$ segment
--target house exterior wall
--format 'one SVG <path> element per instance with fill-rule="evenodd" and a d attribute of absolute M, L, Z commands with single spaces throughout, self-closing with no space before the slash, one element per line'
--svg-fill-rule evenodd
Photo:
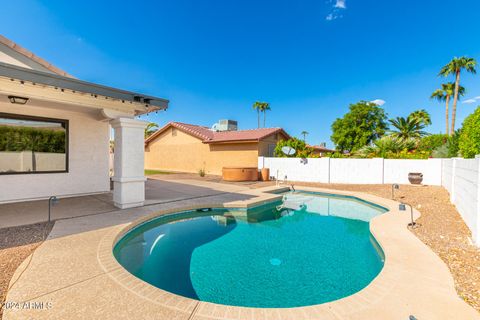
<path fill-rule="evenodd" d="M 174 128 L 170 127 L 148 144 L 145 150 L 145 169 L 174 171 L 196 173 L 203 168 L 208 174 L 221 174 L 223 167 L 233 167 L 237 166 L 248 167 L 257 167 L 258 151 L 258 143 L 234 143 L 212 144 L 204 144 L 201 140 Z"/>
<path fill-rule="evenodd" d="M 100 121 L 94 113 L 88 113 L 69 111 L 65 109 L 39 107 L 34 105 L 30 102 L 25 105 L 16 105 L 6 102 L 0 102 L 0 112 L 69 120 L 69 172 L 63 173 L 44 173 L 0 175 L 0 203 L 46 198 L 53 195 L 60 196 L 66 196 L 105 192 L 109 191 L 109 140 L 110 134 L 109 123 Z"/>
<path fill-rule="evenodd" d="M 268 157 L 272 157 L 274 156 L 273 152 L 276 145 L 278 141 L 287 139 L 288 138 L 283 135 L 284 134 L 278 133 L 267 137 L 259 142 L 259 146 L 258 153 L 259 151 L 259 156 Z"/>

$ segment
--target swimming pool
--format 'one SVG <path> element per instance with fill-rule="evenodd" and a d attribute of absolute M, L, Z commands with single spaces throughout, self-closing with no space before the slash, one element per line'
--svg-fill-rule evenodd
<path fill-rule="evenodd" d="M 339 299 L 357 292 L 369 284 L 378 274 L 383 266 L 383 253 L 369 231 L 369 220 L 378 215 L 384 213 L 386 209 L 353 197 L 316 193 L 296 192 L 285 195 L 285 202 L 276 202 L 250 209 L 212 209 L 208 211 L 188 211 L 155 218 L 132 229 L 117 242 L 114 248 L 114 255 L 120 264 L 135 276 L 157 287 L 173 293 L 194 299 L 227 305 L 272 308 L 296 307 L 318 304 Z"/>

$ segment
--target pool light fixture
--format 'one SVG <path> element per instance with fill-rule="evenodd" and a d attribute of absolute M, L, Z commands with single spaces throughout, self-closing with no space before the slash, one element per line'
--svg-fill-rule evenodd
<path fill-rule="evenodd" d="M 410 207 L 411 221 L 408 225 L 409 226 L 413 228 L 416 226 L 416 223 L 413 218 L 413 207 L 411 205 L 403 203 L 400 203 L 399 206 L 399 210 L 402 211 L 406 211 L 406 206 L 408 205 Z"/>

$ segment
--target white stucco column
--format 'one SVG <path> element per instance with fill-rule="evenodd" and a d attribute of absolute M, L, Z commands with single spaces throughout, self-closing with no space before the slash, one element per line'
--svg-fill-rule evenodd
<path fill-rule="evenodd" d="M 114 149 L 114 176 L 112 179 L 114 182 L 114 190 L 113 195 L 114 205 L 122 209 L 141 206 L 144 204 L 145 196 L 145 183 L 146 179 L 144 175 L 144 132 L 147 122 L 129 118 L 118 118 L 109 122 L 114 130 L 114 138 L 115 142 Z"/>

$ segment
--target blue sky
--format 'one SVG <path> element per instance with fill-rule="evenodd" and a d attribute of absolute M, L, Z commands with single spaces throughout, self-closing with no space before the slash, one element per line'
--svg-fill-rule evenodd
<path fill-rule="evenodd" d="M 273 110 L 267 114 L 267 126 L 282 126 L 294 137 L 304 130 L 310 132 L 307 141 L 313 145 L 326 140 L 330 146 L 331 123 L 346 112 L 349 104 L 361 100 L 381 99 L 387 101 L 383 106 L 390 117 L 403 116 L 419 108 L 426 108 L 432 115 L 433 124 L 428 130 L 433 133 L 444 132 L 444 105 L 430 100 L 429 96 L 445 79 L 437 77 L 438 70 L 454 56 L 467 55 L 480 60 L 479 26 L 480 1 L 408 0 L 399 1 L 375 0 L 307 0 L 301 1 L 279 0 L 228 0 L 122 1 L 81 1 L 74 3 L 61 0 L 6 0 L 1 2 L 3 14 L 0 23 L 1 33 L 80 79 L 167 98 L 172 102 L 168 111 L 149 116 L 148 120 L 163 124 L 169 121 L 179 121 L 210 126 L 218 120 L 226 118 L 238 120 L 241 129 L 257 127 L 257 117 L 251 106 L 255 100 L 269 101 Z M 465 100 L 480 96 L 480 77 L 464 74 L 462 83 L 467 89 Z M 457 127 L 480 103 L 480 99 L 472 103 L 458 104 Z"/>

